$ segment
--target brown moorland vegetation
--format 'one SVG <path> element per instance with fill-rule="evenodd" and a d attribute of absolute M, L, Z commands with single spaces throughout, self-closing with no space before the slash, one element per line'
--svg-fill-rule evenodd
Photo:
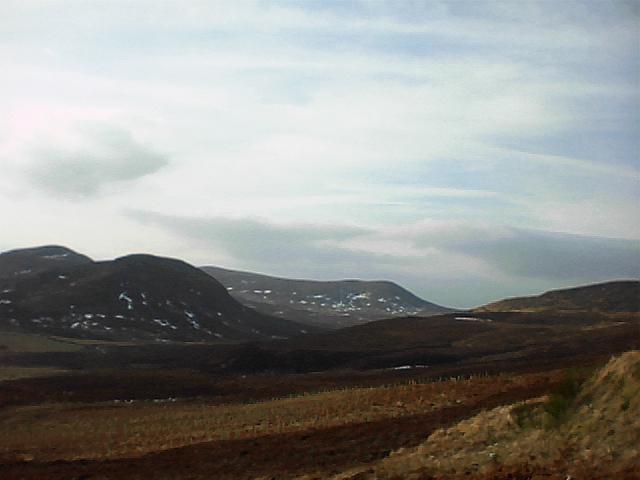
<path fill-rule="evenodd" d="M 640 321 L 636 315 L 492 313 L 490 318 L 412 318 L 383 321 L 338 332 L 276 342 L 241 345 L 117 343 L 82 341 L 13 332 L 0 339 L 7 345 L 0 354 L 7 378 L 0 382 L 0 479 L 57 479 L 182 478 L 205 479 L 304 478 L 323 479 L 342 474 L 358 478 L 381 474 L 394 458 L 416 470 L 400 471 L 400 478 L 457 478 L 528 478 L 535 474 L 565 472 L 564 457 L 534 454 L 539 463 L 522 456 L 520 462 L 503 462 L 509 452 L 495 450 L 513 440 L 499 429 L 506 424 L 521 439 L 540 431 L 539 441 L 569 425 L 587 387 L 576 388 L 614 353 L 638 348 Z M 463 434 L 442 439 L 443 452 L 431 455 L 441 459 L 442 470 L 429 470 L 412 452 L 428 439 L 458 427 Z M 626 384 L 620 408 L 637 411 Z M 635 468 L 621 462 L 616 479 Z M 574 377 L 566 378 L 563 369 L 578 368 Z M 450 452 L 459 436 L 463 440 L 458 452 Z M 478 458 L 462 468 L 458 459 Z M 601 451 L 593 461 L 602 461 Z"/>
<path fill-rule="evenodd" d="M 435 430 L 419 447 L 407 450 L 401 449 L 372 466 L 337 475 L 334 480 L 451 479 L 461 478 L 488 479 L 538 478 L 565 479 L 640 478 L 640 351 L 631 351 L 613 359 L 582 385 L 570 375 L 548 396 L 496 408 L 462 421 L 452 427 Z"/>
<path fill-rule="evenodd" d="M 61 404 L 7 407 L 0 414 L 0 441 L 3 464 L 0 468 L 0 478 L 146 478 L 151 470 L 155 478 L 257 478 L 261 476 L 284 478 L 308 474 L 330 475 L 361 463 L 383 458 L 393 449 L 412 447 L 420 443 L 429 432 L 484 409 L 542 394 L 560 381 L 561 371 L 517 375 L 481 376 L 467 379 L 332 391 L 248 404 L 211 405 L 200 402 L 151 402 L 80 404 Z"/>

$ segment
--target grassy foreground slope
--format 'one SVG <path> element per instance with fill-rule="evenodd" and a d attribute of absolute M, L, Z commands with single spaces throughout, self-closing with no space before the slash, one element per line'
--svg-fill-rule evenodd
<path fill-rule="evenodd" d="M 335 476 L 334 480 L 405 479 L 440 479 L 473 478 L 478 479 L 537 478 L 536 475 L 551 479 L 640 478 L 640 351 L 631 351 L 613 359 L 580 387 L 570 377 L 550 396 L 495 408 L 463 421 L 451 427 L 436 430 L 418 447 L 407 450 L 398 450 L 377 464 Z"/>
<path fill-rule="evenodd" d="M 481 479 L 568 478 L 639 478 L 640 353 L 636 351 L 619 357 L 594 374 L 592 368 L 580 369 L 568 377 L 565 370 L 459 378 L 314 393 L 248 403 L 241 401 L 222 404 L 206 397 L 44 403 L 27 405 L 8 405 L 0 409 L 0 479 L 148 479 L 331 479 Z M 256 381 L 247 375 L 242 381 Z"/>

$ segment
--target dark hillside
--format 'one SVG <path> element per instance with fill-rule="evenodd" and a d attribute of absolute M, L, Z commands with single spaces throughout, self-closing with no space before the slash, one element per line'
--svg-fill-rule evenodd
<path fill-rule="evenodd" d="M 218 279 L 238 301 L 261 312 L 305 323 L 319 325 L 329 328 L 340 328 L 386 318 L 416 315 L 425 316 L 446 313 L 454 310 L 424 300 L 391 281 L 374 281 L 352 280 L 324 281 L 289 279 L 208 266 L 201 269 Z"/>
<path fill-rule="evenodd" d="M 39 273 L 43 271 L 48 270 L 92 263 L 90 258 L 65 247 L 64 246 L 47 246 L 13 250 L 0 253 L 0 278 L 11 278 L 15 276 L 22 276 Z"/>
<path fill-rule="evenodd" d="M 200 270 L 181 261 L 147 255 L 130 255 L 113 261 L 56 263 L 56 267 L 0 279 L 0 328 L 31 333 L 36 332 L 70 337 L 93 338 L 127 341 L 135 340 L 158 341 L 203 341 L 230 342 L 270 338 L 282 338 L 303 333 L 306 328 L 289 321 L 261 314 L 236 302 L 221 284 Z"/>
<path fill-rule="evenodd" d="M 546 310 L 563 311 L 591 311 L 607 313 L 640 312 L 640 281 L 629 280 L 627 281 L 616 281 L 565 289 L 550 291 L 537 296 L 511 298 L 491 303 L 477 308 L 477 312 L 506 311 L 542 311 Z"/>

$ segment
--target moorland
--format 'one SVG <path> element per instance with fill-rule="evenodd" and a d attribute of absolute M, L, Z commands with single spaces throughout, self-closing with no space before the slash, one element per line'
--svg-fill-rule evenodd
<path fill-rule="evenodd" d="M 343 328 L 331 324 L 334 311 L 318 322 L 315 308 L 313 322 L 282 319 L 239 302 L 224 285 L 205 272 L 182 262 L 147 256 L 133 256 L 111 262 L 97 262 L 67 249 L 49 247 L 0 255 L 1 308 L 0 315 L 0 477 L 10 479 L 218 478 L 222 479 L 519 478 L 637 478 L 640 473 L 639 435 L 640 333 L 640 281 L 628 280 L 561 290 L 534 297 L 507 300 L 465 311 L 444 311 L 361 321 L 367 311 L 365 302 L 354 325 Z"/>

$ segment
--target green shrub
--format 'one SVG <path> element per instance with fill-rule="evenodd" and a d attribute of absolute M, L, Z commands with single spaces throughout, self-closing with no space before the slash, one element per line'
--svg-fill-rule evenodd
<path fill-rule="evenodd" d="M 545 403 L 543 409 L 547 415 L 549 426 L 557 426 L 561 424 L 567 419 L 572 405 L 580 390 L 580 383 L 574 371 L 567 371 L 563 380 L 553 391 L 549 396 L 549 400 Z"/>
<path fill-rule="evenodd" d="M 623 411 L 625 411 L 629 409 L 631 399 L 626 397 L 624 399 L 621 407 Z"/>
<path fill-rule="evenodd" d="M 532 427 L 539 427 L 539 403 L 534 404 L 530 403 L 523 403 L 513 408 L 512 414 L 518 426 L 522 429 Z"/>

